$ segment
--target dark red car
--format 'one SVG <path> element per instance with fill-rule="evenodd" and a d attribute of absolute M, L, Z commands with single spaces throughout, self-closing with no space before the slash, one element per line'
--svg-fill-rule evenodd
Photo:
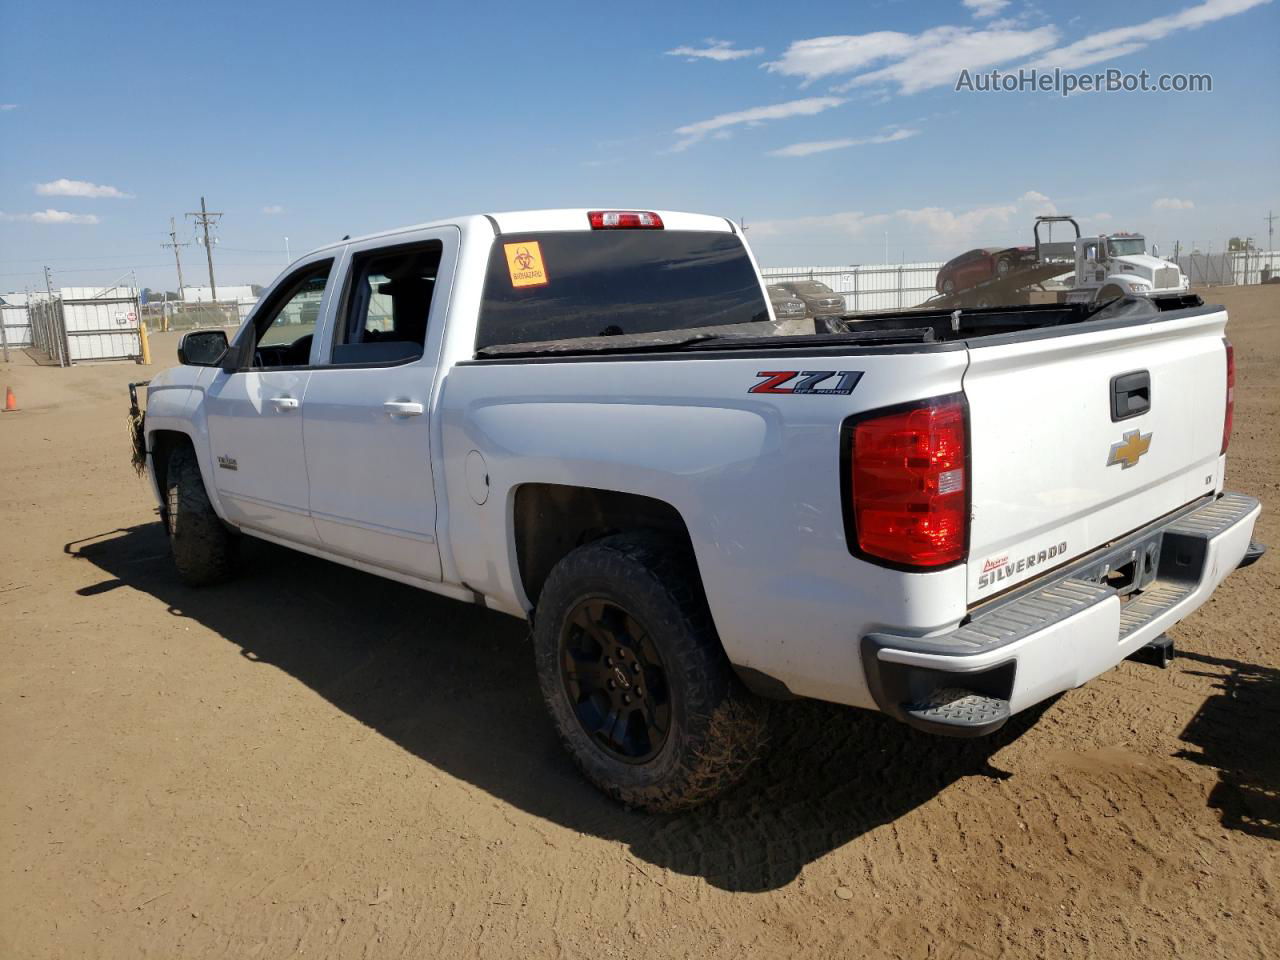
<path fill-rule="evenodd" d="M 992 279 L 1003 277 L 1016 270 L 1029 266 L 1035 262 L 1035 248 L 1028 246 L 1007 248 L 976 248 L 958 256 L 944 264 L 937 274 L 936 287 L 938 293 L 946 295 L 965 290 Z"/>

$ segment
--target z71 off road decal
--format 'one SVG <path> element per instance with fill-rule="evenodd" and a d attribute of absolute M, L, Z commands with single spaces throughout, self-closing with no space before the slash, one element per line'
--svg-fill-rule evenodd
<path fill-rule="evenodd" d="M 748 393 L 795 395 L 850 395 L 863 375 L 862 371 L 762 371 L 755 374 L 763 380 L 749 389 Z M 784 386 L 794 380 L 794 386 Z"/>

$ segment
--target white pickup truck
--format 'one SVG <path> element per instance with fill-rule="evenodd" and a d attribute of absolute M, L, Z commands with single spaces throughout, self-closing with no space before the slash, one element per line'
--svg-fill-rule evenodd
<path fill-rule="evenodd" d="M 176 367 L 150 381 L 134 442 L 152 480 L 180 577 L 196 586 L 228 578 L 244 534 L 529 620 L 541 687 L 559 735 L 587 777 L 620 801 L 651 809 L 680 809 L 710 798 L 740 776 L 763 743 L 765 698 L 811 697 L 880 711 L 923 730 L 960 736 L 991 733 L 1015 713 L 1091 679 L 1139 650 L 1160 648 L 1165 630 L 1200 606 L 1228 574 L 1262 554 L 1251 538 L 1260 503 L 1222 489 L 1235 375 L 1224 310 L 1185 296 L 1075 305 L 907 313 L 843 321 L 777 321 L 742 233 L 727 219 L 673 212 L 553 210 L 463 217 L 340 242 L 304 256 L 276 280 L 230 342 L 220 330 L 186 334 Z"/>

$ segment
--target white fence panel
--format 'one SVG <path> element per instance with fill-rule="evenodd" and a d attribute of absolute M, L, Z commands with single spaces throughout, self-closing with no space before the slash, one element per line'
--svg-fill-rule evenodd
<path fill-rule="evenodd" d="M 941 262 L 925 261 L 899 264 L 851 265 L 847 267 L 818 266 L 806 267 L 764 267 L 761 271 L 767 283 L 807 280 L 822 282 L 844 297 L 849 313 L 884 312 L 915 308 L 936 295 L 935 282 Z"/>
<path fill-rule="evenodd" d="M 24 306 L 5 304 L 0 306 L 0 324 L 3 324 L 5 340 L 9 347 L 24 347 L 30 345 L 32 341 L 31 326 L 28 308 Z"/>
<path fill-rule="evenodd" d="M 141 352 L 139 332 L 140 309 L 137 289 L 129 287 L 90 288 L 68 287 L 61 290 L 61 309 L 66 339 L 67 359 L 71 362 L 86 360 L 126 359 L 137 357 Z"/>

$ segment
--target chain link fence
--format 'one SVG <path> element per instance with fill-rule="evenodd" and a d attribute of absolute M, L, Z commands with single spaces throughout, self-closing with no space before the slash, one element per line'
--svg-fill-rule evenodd
<path fill-rule="evenodd" d="M 142 316 L 151 331 L 183 331 L 214 327 L 233 327 L 239 325 L 254 304 L 240 301 L 193 302 L 168 301 L 146 303 L 142 308 Z"/>

